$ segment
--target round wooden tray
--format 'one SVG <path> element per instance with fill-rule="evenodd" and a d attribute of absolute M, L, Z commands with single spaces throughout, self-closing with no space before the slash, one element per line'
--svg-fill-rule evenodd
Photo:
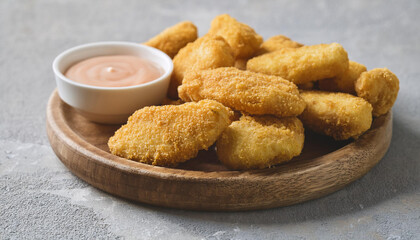
<path fill-rule="evenodd" d="M 223 211 L 262 209 L 285 206 L 321 197 L 338 190 L 366 174 L 385 154 L 390 144 L 392 133 L 392 113 L 375 119 L 370 130 L 355 141 L 335 141 L 328 137 L 318 135 L 307 131 L 304 150 L 301 155 L 288 163 L 267 169 L 247 171 L 229 171 L 219 163 L 213 149 L 200 152 L 197 157 L 175 168 L 169 168 L 147 165 L 115 156 L 109 153 L 107 141 L 120 126 L 99 124 L 88 121 L 60 99 L 55 90 L 49 100 L 47 111 L 47 132 L 52 148 L 67 168 L 77 176 L 95 187 L 117 196 L 153 205 L 184 209 Z"/>

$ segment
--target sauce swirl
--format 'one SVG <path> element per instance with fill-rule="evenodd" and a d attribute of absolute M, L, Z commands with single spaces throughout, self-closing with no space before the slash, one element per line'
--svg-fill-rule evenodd
<path fill-rule="evenodd" d="M 158 65 L 148 60 L 136 56 L 126 55 L 114 55 L 110 56 L 102 56 L 90 58 L 79 62 L 73 65 L 66 71 L 65 76 L 73 81 L 93 86 L 108 87 L 123 87 L 139 85 L 152 81 L 160 77 L 163 73 L 163 69 Z"/>

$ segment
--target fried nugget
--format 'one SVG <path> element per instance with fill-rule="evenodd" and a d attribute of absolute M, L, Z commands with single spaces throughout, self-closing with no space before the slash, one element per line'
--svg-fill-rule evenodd
<path fill-rule="evenodd" d="M 187 103 L 180 105 L 176 105 L 156 106 L 146 107 L 135 112 L 128 120 L 127 124 L 122 126 L 108 142 L 109 148 L 112 154 L 144 163 L 161 166 L 173 166 L 196 156 L 199 150 L 206 149 L 214 143 L 220 135 L 231 122 L 230 119 L 234 113 L 229 109 L 216 101 L 208 100 L 204 100 L 199 102 Z"/>
<path fill-rule="evenodd" d="M 304 142 L 304 129 L 300 120 L 296 117 L 282 118 L 277 118 L 273 116 L 265 115 L 267 116 L 242 116 L 240 120 L 234 122 L 225 130 L 217 141 L 217 154 L 220 161 L 229 168 L 237 170 L 256 169 L 260 169 L 288 161 L 301 153 Z"/>
<path fill-rule="evenodd" d="M 337 43 L 330 44 L 324 44 L 308 46 L 304 46 L 299 48 L 286 48 L 250 59 L 247 63 L 247 70 L 273 75 L 276 75 L 284 78 L 297 84 L 301 84 L 322 79 L 335 77 L 345 72 L 348 68 L 348 57 L 347 53 L 341 45 Z"/>
<path fill-rule="evenodd" d="M 330 136 L 337 140 L 343 140 L 351 138 L 356 138 L 362 134 L 370 128 L 372 121 L 372 107 L 370 103 L 361 98 L 345 93 L 338 93 L 319 91 L 301 91 L 301 95 L 307 104 L 306 108 L 299 117 L 302 121 L 305 127 L 310 129 L 316 132 Z"/>
<path fill-rule="evenodd" d="M 242 58 L 247 59 L 253 56 L 254 54 L 259 48 L 263 40 L 261 36 L 256 33 L 251 27 L 245 24 L 239 22 L 227 14 L 223 14 L 216 17 L 212 20 L 210 28 L 208 34 L 222 36 L 228 43 L 232 47 L 234 54 L 235 58 Z"/>
<path fill-rule="evenodd" d="M 289 116 L 297 116 L 304 110 L 305 104 L 300 96 L 296 85 L 280 77 L 240 70 L 233 67 L 219 68 L 211 70 L 193 71 L 185 75 L 183 83 L 178 89 L 180 98 L 185 101 L 198 101 L 204 99 L 210 99 L 218 101 L 226 106 L 236 110 L 258 115 L 271 114 L 284 117 Z"/>
<path fill-rule="evenodd" d="M 319 80 L 318 85 L 319 89 L 326 91 L 339 92 L 349 93 L 354 95 L 356 94 L 355 89 L 355 84 L 360 75 L 367 70 L 365 66 L 353 61 L 349 61 L 349 68 L 342 74 L 336 77 L 327 79 Z"/>
<path fill-rule="evenodd" d="M 373 116 L 379 116 L 385 114 L 390 111 L 397 97 L 399 89 L 399 80 L 396 75 L 392 73 L 389 69 L 385 68 L 376 68 L 362 74 L 357 80 L 355 85 L 356 91 L 358 96 L 368 101 L 373 107 Z"/>
<path fill-rule="evenodd" d="M 166 53 L 169 57 L 173 58 L 179 51 L 181 49 L 187 45 L 187 44 L 196 40 L 198 35 L 197 32 L 197 27 L 193 23 L 188 21 L 184 21 L 166 29 L 159 34 L 144 43 L 145 45 L 153 47 L 158 49 Z"/>
<path fill-rule="evenodd" d="M 232 50 L 227 42 L 222 38 L 224 37 L 207 35 L 207 36 L 197 39 L 195 42 L 187 44 L 185 48 L 181 49 L 175 57 L 173 61 L 174 67 L 168 91 L 168 96 L 174 99 L 178 98 L 177 87 L 182 84 L 185 72 L 193 70 L 209 69 L 221 67 L 228 67 L 233 66 L 235 61 Z"/>
<path fill-rule="evenodd" d="M 303 44 L 294 41 L 287 37 L 283 35 L 278 35 L 270 38 L 265 41 L 261 44 L 260 48 L 257 52 L 256 55 L 261 55 L 267 53 L 276 51 L 280 50 L 284 48 L 298 48 L 303 46 Z"/>

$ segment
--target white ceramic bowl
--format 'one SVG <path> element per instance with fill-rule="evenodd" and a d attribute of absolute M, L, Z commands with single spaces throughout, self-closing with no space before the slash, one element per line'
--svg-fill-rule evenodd
<path fill-rule="evenodd" d="M 154 48 L 136 43 L 126 42 L 98 42 L 78 46 L 67 50 L 56 57 L 53 63 L 53 70 L 55 75 L 59 96 L 66 103 L 74 108 L 81 114 L 88 119 L 95 122 L 111 124 L 125 123 L 131 114 L 142 107 L 160 104 L 166 95 L 173 67 L 172 59 L 161 51 Z M 154 62 L 162 67 L 164 71 L 162 76 L 150 82 L 139 85 L 126 87 L 100 87 L 83 84 L 73 81 L 64 76 L 64 72 L 72 65 L 84 59 L 107 55 L 131 55 L 140 57 Z"/>

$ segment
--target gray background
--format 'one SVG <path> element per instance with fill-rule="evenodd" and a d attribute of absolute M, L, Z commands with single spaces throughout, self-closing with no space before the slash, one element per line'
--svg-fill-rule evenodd
<path fill-rule="evenodd" d="M 274 239 L 282 238 L 303 239 L 419 239 L 420 215 L 419 166 L 420 146 L 419 71 L 420 53 L 420 1 L 282 1 L 123 1 L 65 1 L 61 0 L 27 1 L 1 0 L 0 6 L 0 239 L 50 238 L 55 239 L 79 238 L 172 239 Z M 228 13 L 251 26 L 265 38 L 278 34 L 283 34 L 305 44 L 340 42 L 348 52 L 350 59 L 363 63 L 370 69 L 377 67 L 389 67 L 400 79 L 400 92 L 394 108 L 393 137 L 391 147 L 382 161 L 365 176 L 342 190 L 323 198 L 294 206 L 261 211 L 229 213 L 213 213 L 173 210 L 133 203 L 113 197 L 92 187 L 75 177 L 64 167 L 51 150 L 45 132 L 45 114 L 47 99 L 55 87 L 51 64 L 55 56 L 67 48 L 89 42 L 111 40 L 142 42 L 165 28 L 182 20 L 191 20 L 198 26 L 201 36 L 207 31 L 212 18 L 221 13 Z"/>

